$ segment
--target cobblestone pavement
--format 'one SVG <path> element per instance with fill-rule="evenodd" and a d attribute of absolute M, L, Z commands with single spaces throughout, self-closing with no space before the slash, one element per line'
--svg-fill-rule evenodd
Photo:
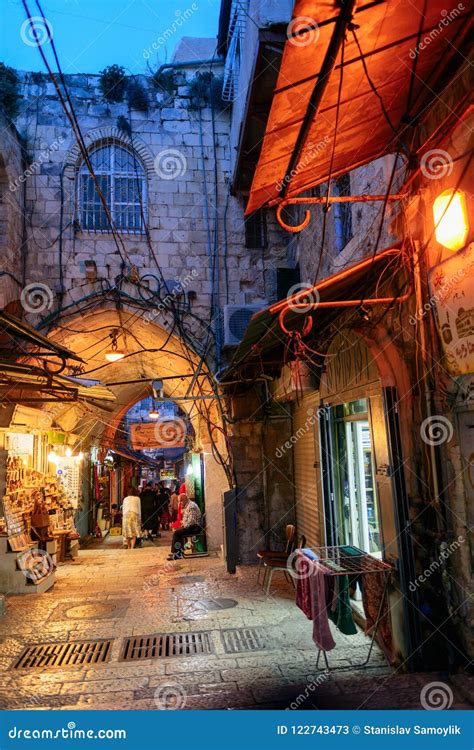
<path fill-rule="evenodd" d="M 369 641 L 362 633 L 349 637 L 336 633 L 337 648 L 329 654 L 331 666 L 347 666 L 347 671 L 328 674 L 316 668 L 316 650 L 311 638 L 311 625 L 294 604 L 293 591 L 282 575 L 268 598 L 256 583 L 256 567 L 243 567 L 230 576 L 218 556 L 166 563 L 167 537 L 157 544 L 130 551 L 121 549 L 121 540 L 110 539 L 81 551 L 78 560 L 59 566 L 55 586 L 46 594 L 8 597 L 7 613 L 0 621 L 1 708 L 164 709 L 379 708 L 420 708 L 421 689 L 429 683 L 442 682 L 454 708 L 470 708 L 468 701 L 474 691 L 463 674 L 450 677 L 440 674 L 395 675 L 388 668 L 379 649 L 374 650 L 370 668 L 357 673 L 351 666 L 364 660 Z M 34 643 L 79 641 L 112 638 L 111 659 L 106 663 L 50 668 L 12 669 L 24 647 Z M 210 653 L 205 655 L 160 657 L 143 661 L 120 661 L 124 637 L 202 631 L 209 633 Z M 224 644 L 228 630 L 254 627 L 260 640 L 256 650 L 228 653 Z"/>

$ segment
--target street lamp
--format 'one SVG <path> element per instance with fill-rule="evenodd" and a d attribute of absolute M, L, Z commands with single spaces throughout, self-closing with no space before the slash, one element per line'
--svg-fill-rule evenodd
<path fill-rule="evenodd" d="M 456 251 L 465 246 L 469 231 L 469 226 L 465 195 L 463 191 L 451 189 L 444 190 L 436 199 L 433 204 L 433 213 L 435 228 L 435 235 L 438 243 L 451 250 Z"/>
<path fill-rule="evenodd" d="M 119 333 L 117 329 L 115 329 L 110 333 L 111 343 L 111 348 L 106 351 L 104 355 L 105 359 L 109 362 L 115 362 L 120 360 L 124 358 L 125 354 L 123 351 L 118 349 L 117 342 L 117 338 Z"/>

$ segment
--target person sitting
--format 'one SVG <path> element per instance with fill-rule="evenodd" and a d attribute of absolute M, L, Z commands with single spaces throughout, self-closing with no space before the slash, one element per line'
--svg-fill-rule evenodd
<path fill-rule="evenodd" d="M 174 531 L 171 546 L 171 552 L 168 558 L 169 560 L 178 559 L 184 557 L 184 540 L 188 537 L 201 533 L 202 529 L 202 515 L 198 505 L 188 497 L 186 493 L 180 493 L 180 500 L 183 509 L 182 526 Z"/>

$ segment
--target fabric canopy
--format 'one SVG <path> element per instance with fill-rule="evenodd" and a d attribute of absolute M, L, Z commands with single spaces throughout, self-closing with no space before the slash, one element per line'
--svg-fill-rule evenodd
<path fill-rule="evenodd" d="M 263 370 L 265 363 L 270 362 L 280 370 L 284 363 L 284 353 L 288 340 L 287 335 L 282 331 L 278 321 L 280 312 L 284 309 L 288 310 L 287 322 L 291 326 L 304 320 L 305 316 L 295 306 L 308 300 L 315 302 L 315 309 L 307 312 L 316 320 L 311 336 L 318 340 L 318 331 L 326 327 L 329 321 L 336 319 L 343 309 L 346 299 L 368 304 L 373 292 L 385 276 L 390 277 L 389 270 L 393 273 L 400 264 L 402 250 L 398 245 L 387 249 L 372 257 L 362 260 L 338 273 L 323 280 L 312 287 L 284 299 L 253 315 L 242 340 L 237 348 L 229 365 L 220 378 L 222 385 L 240 378 L 244 372 L 251 372 L 253 366 Z M 391 290 L 383 290 L 401 300 L 399 280 L 394 287 L 390 282 Z M 330 305 L 329 309 L 324 305 Z"/>
<path fill-rule="evenodd" d="M 25 364 L 4 362 L 0 360 L 0 401 L 14 402 L 19 403 L 39 402 L 51 400 L 68 400 L 73 401 L 80 400 L 93 402 L 97 400 L 114 401 L 116 398 L 113 392 L 99 381 L 93 381 L 79 378 L 60 375 L 50 375 L 40 368 Z"/>
<path fill-rule="evenodd" d="M 12 350 L 12 341 L 21 340 L 43 348 L 48 352 L 53 352 L 62 358 L 83 362 L 83 359 L 63 346 L 43 335 L 30 325 L 3 310 L 0 313 L 0 350 L 4 347 L 8 350 Z"/>
<path fill-rule="evenodd" d="M 437 96 L 443 85 L 440 75 L 458 50 L 468 30 L 469 8 L 455 0 L 391 0 L 371 2 L 366 0 L 345 0 L 346 9 L 353 5 L 352 22 L 348 27 L 351 13 L 343 10 L 340 3 L 326 0 L 296 0 L 269 118 L 246 212 L 250 213 L 285 197 L 295 197 L 307 189 L 388 153 L 397 151 L 400 144 L 410 143 L 411 124 Z"/>

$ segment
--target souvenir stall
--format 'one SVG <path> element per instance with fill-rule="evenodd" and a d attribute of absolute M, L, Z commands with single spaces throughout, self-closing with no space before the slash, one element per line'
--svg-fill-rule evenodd
<path fill-rule="evenodd" d="M 79 503 L 80 471 L 81 453 L 74 456 L 69 448 L 63 447 L 47 452 L 48 438 L 46 434 L 4 433 L 3 442 L 6 453 L 4 490 L 2 497 L 3 515 L 0 521 L 0 590 L 10 593 L 27 593 L 47 590 L 54 582 L 54 571 L 59 563 L 78 554 L 78 535 L 75 528 L 75 514 Z"/>

